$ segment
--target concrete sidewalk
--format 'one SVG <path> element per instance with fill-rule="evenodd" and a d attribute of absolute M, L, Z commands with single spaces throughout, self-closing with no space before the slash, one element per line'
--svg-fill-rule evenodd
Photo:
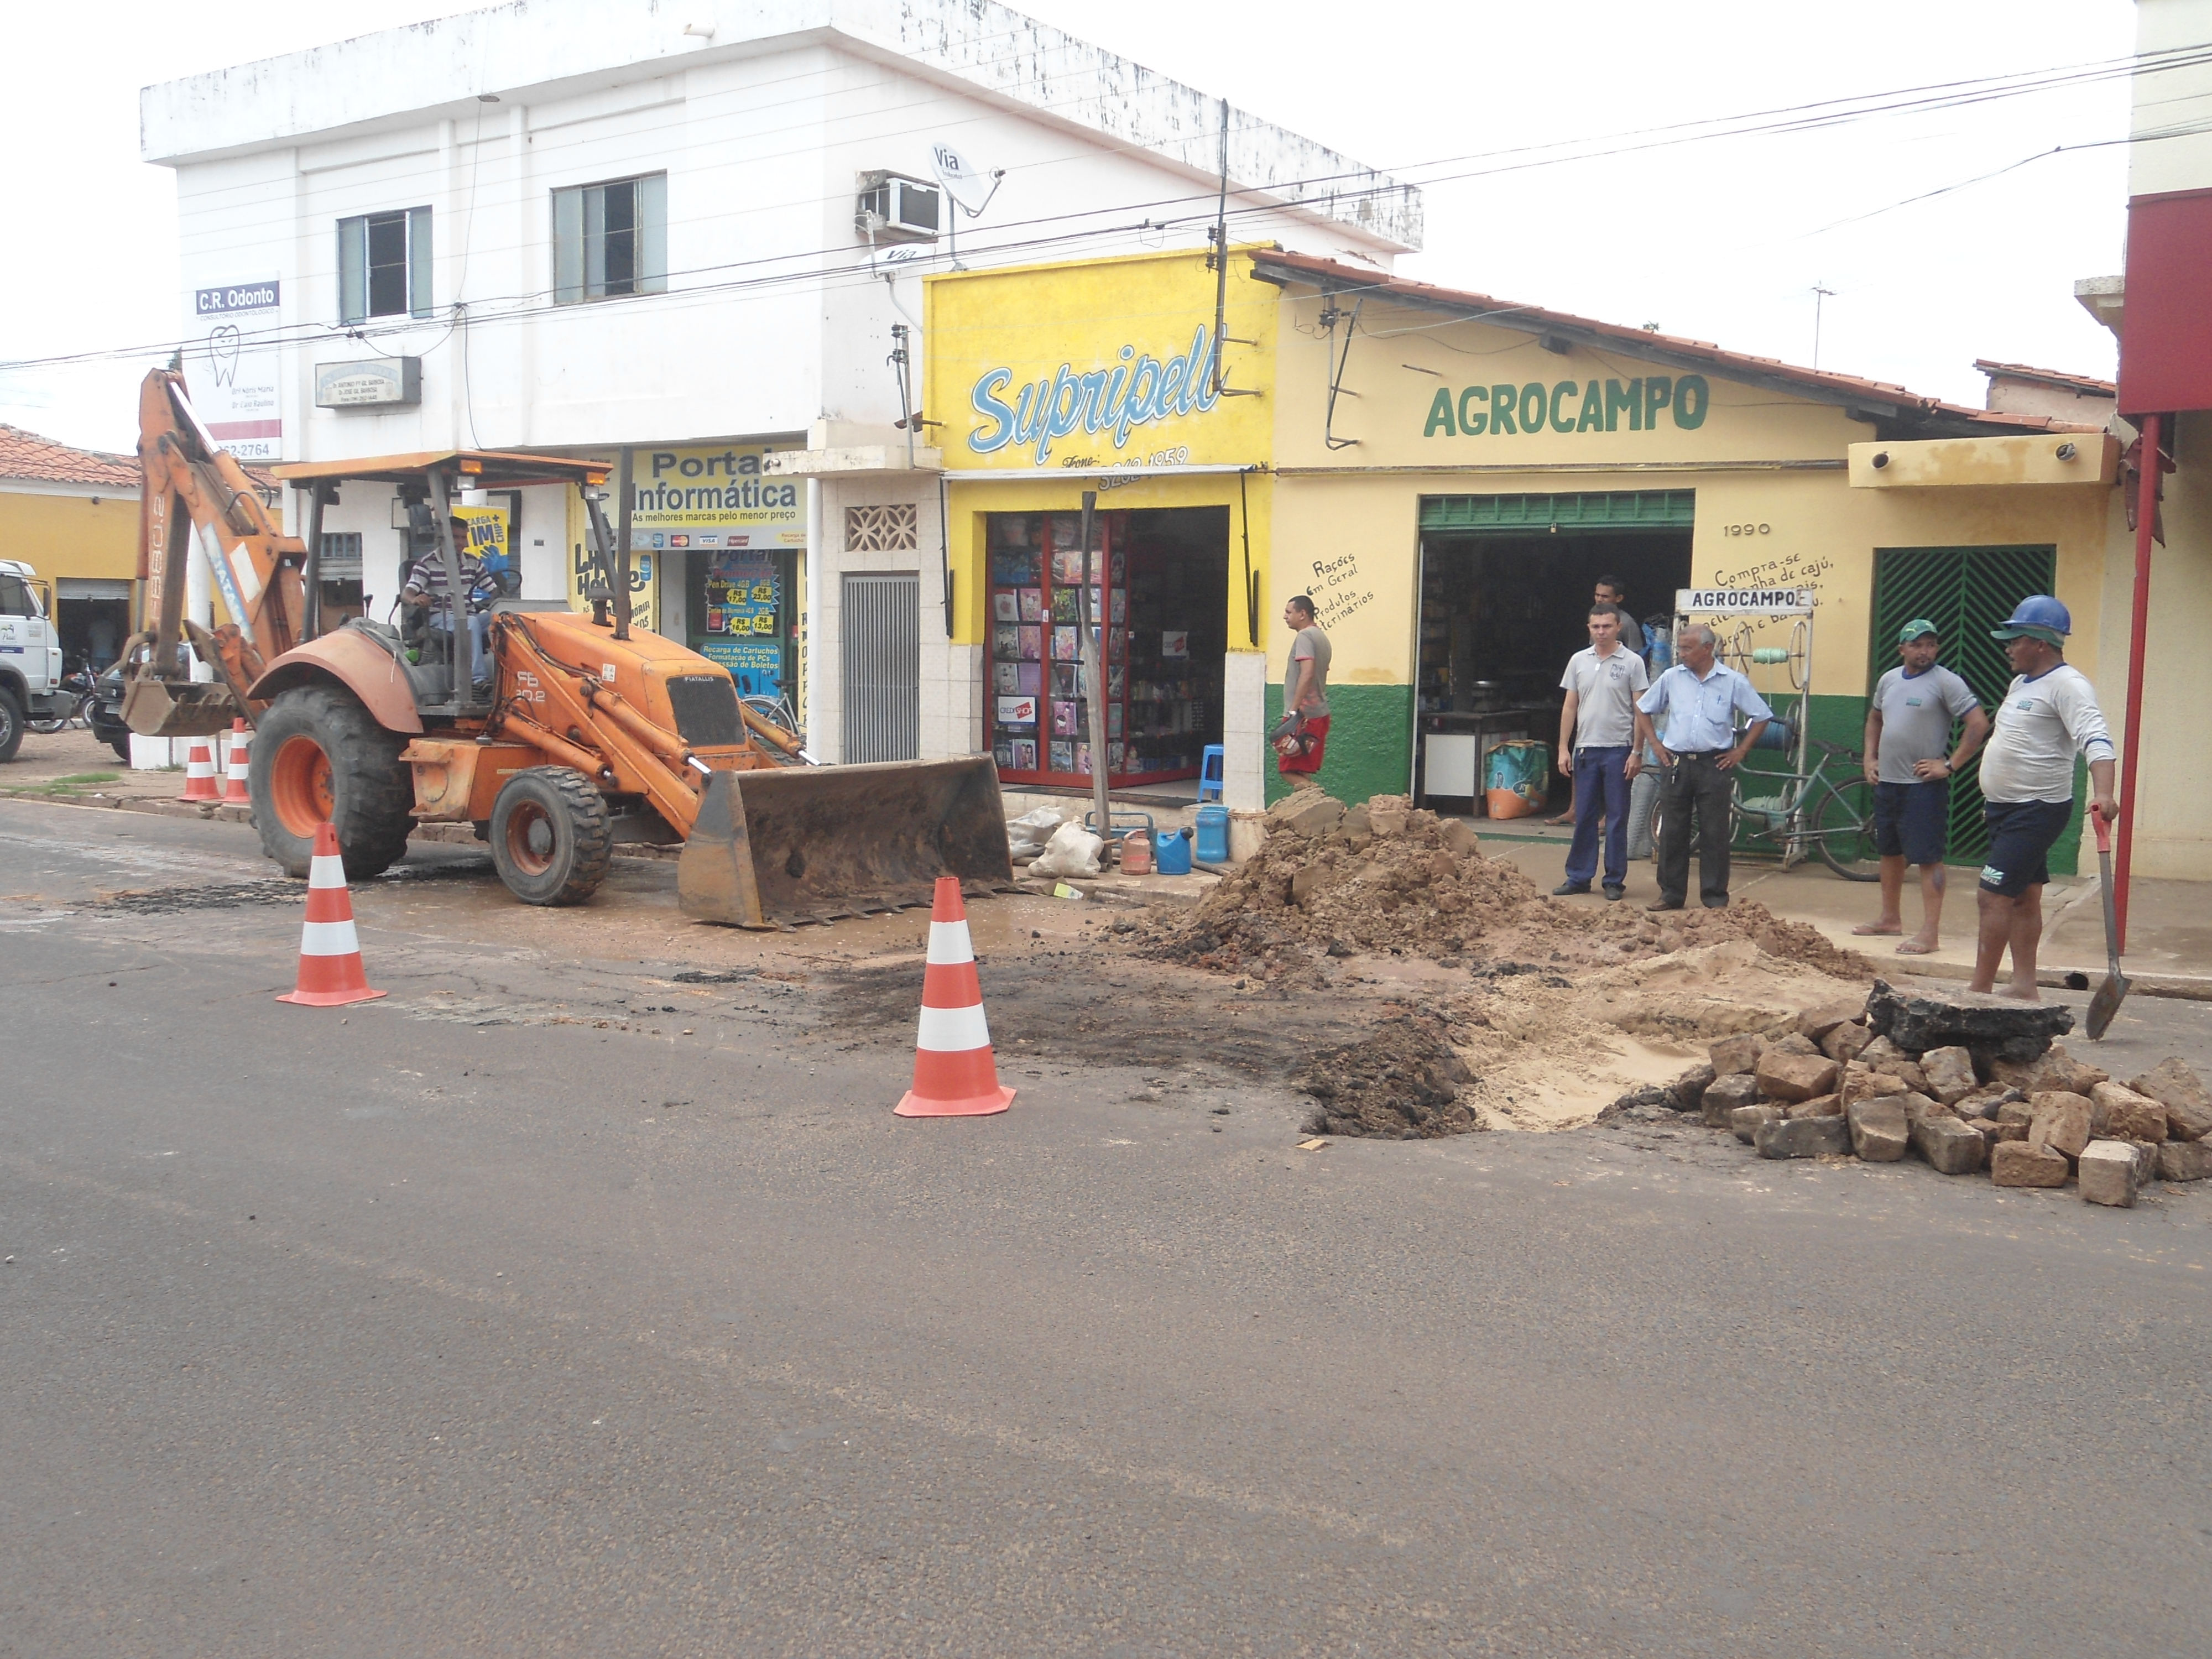
<path fill-rule="evenodd" d="M 1732 861 L 1731 896 L 1759 901 L 1778 915 L 1814 927 L 1835 944 L 1863 953 L 1877 969 L 1961 980 L 1971 976 L 1976 909 L 1974 871 L 1960 866 L 1951 870 L 1941 947 L 1930 955 L 1899 957 L 1894 938 L 1854 936 L 1852 927 L 1875 919 L 1881 905 L 1876 884 L 1845 881 L 1816 861 L 1785 872 L 1771 859 L 1738 855 Z M 2136 879 L 2132 884 L 2129 946 L 2123 968 L 2142 988 L 2212 1000 L 2212 883 Z M 2099 881 L 2093 867 L 2087 874 L 2055 879 L 2045 892 L 2045 932 L 2039 958 L 2039 981 L 2056 987 L 2072 971 L 2100 980 L 2107 968 Z M 1510 859 L 1547 891 L 1561 880 L 1569 831 L 1516 823 L 1510 832 L 1477 820 L 1485 853 Z M 1646 860 L 1631 860 L 1625 906 L 1640 908 L 1657 896 L 1654 867 Z M 1909 878 L 1902 913 L 1908 933 L 1917 927 L 1921 914 L 1917 878 Z M 1603 905 L 1607 901 L 1596 896 L 1559 900 L 1563 904 Z"/>

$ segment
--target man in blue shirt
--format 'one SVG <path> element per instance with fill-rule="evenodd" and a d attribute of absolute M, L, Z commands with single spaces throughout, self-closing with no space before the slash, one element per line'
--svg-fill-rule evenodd
<path fill-rule="evenodd" d="M 1732 830 L 1733 774 L 1773 714 L 1744 677 L 1715 659 L 1717 637 L 1710 626 L 1693 623 L 1682 628 L 1677 644 L 1680 660 L 1659 677 L 1638 703 L 1638 739 L 1652 745 L 1662 769 L 1662 818 L 1657 858 L 1660 897 L 1647 908 L 1656 912 L 1682 909 L 1686 898 L 1692 815 L 1698 820 L 1701 895 L 1705 908 L 1723 908 L 1729 903 L 1729 845 Z M 1751 722 L 1740 742 L 1734 738 L 1734 717 L 1740 713 Z"/>

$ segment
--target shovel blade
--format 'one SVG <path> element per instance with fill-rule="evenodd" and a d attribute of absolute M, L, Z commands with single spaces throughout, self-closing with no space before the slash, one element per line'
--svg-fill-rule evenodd
<path fill-rule="evenodd" d="M 2112 1024 L 2124 1000 L 2131 988 L 2131 981 L 2116 972 L 2108 974 L 2094 993 L 2086 1017 L 2086 1032 L 2092 1040 L 2100 1040 Z"/>
<path fill-rule="evenodd" d="M 228 686 L 222 682 L 162 681 L 147 676 L 128 679 L 120 711 L 125 722 L 134 732 L 151 738 L 210 736 L 230 731 L 234 720 L 246 717 L 250 711 L 240 706 Z"/>

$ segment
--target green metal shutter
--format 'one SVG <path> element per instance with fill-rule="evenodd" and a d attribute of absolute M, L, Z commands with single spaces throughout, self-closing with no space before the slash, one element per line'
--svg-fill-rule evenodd
<path fill-rule="evenodd" d="M 1421 531 L 1522 535 L 1556 529 L 1586 533 L 1693 528 L 1695 491 L 1673 490 L 1435 496 L 1421 498 L 1419 525 Z"/>
<path fill-rule="evenodd" d="M 1987 712 L 1996 710 L 2014 677 L 2002 646 L 1990 633 L 2026 596 L 2051 592 L 2055 572 L 2055 548 L 2045 547 L 1877 549 L 1875 563 L 1874 643 L 1870 659 L 1869 696 L 1879 676 L 1897 665 L 1896 638 L 1906 622 L 1923 617 L 1935 623 L 1944 644 L 1941 661 L 1966 680 Z M 1950 796 L 1949 860 L 1955 863 L 1981 863 L 1988 852 L 1977 757 L 1954 781 Z"/>

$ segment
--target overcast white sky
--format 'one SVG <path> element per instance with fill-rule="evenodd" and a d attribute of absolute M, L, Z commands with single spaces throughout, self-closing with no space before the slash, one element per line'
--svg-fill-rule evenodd
<path fill-rule="evenodd" d="M 1400 266 L 1404 274 L 1801 362 L 1812 360 L 1814 283 L 1827 287 L 1820 365 L 1978 404 L 1978 356 L 2109 375 L 2113 343 L 2072 301 L 2074 279 L 2119 271 L 2124 226 L 2124 81 L 1917 118 L 1878 118 L 1821 133 L 1717 143 L 1437 183 L 1426 189 L 1427 251 Z M 1868 0 L 1826 8 L 1755 0 L 1399 0 L 1395 4 L 1198 4 L 1190 0 L 1030 0 L 1022 9 L 1382 168 L 1880 91 L 2118 58 L 2133 46 L 2131 0 Z M 172 178 L 136 159 L 141 85 L 471 7 L 421 0 L 239 0 L 198 8 L 126 1 L 88 12 L 49 4 L 10 12 L 9 94 L 0 103 L 0 152 L 10 163 L 15 257 L 0 262 L 0 362 L 167 337 L 180 326 Z M 0 420 L 100 448 L 130 447 L 141 363 L 0 372 Z M 2066 145 L 2105 147 L 2046 157 L 1916 205 L 1893 205 Z"/>

